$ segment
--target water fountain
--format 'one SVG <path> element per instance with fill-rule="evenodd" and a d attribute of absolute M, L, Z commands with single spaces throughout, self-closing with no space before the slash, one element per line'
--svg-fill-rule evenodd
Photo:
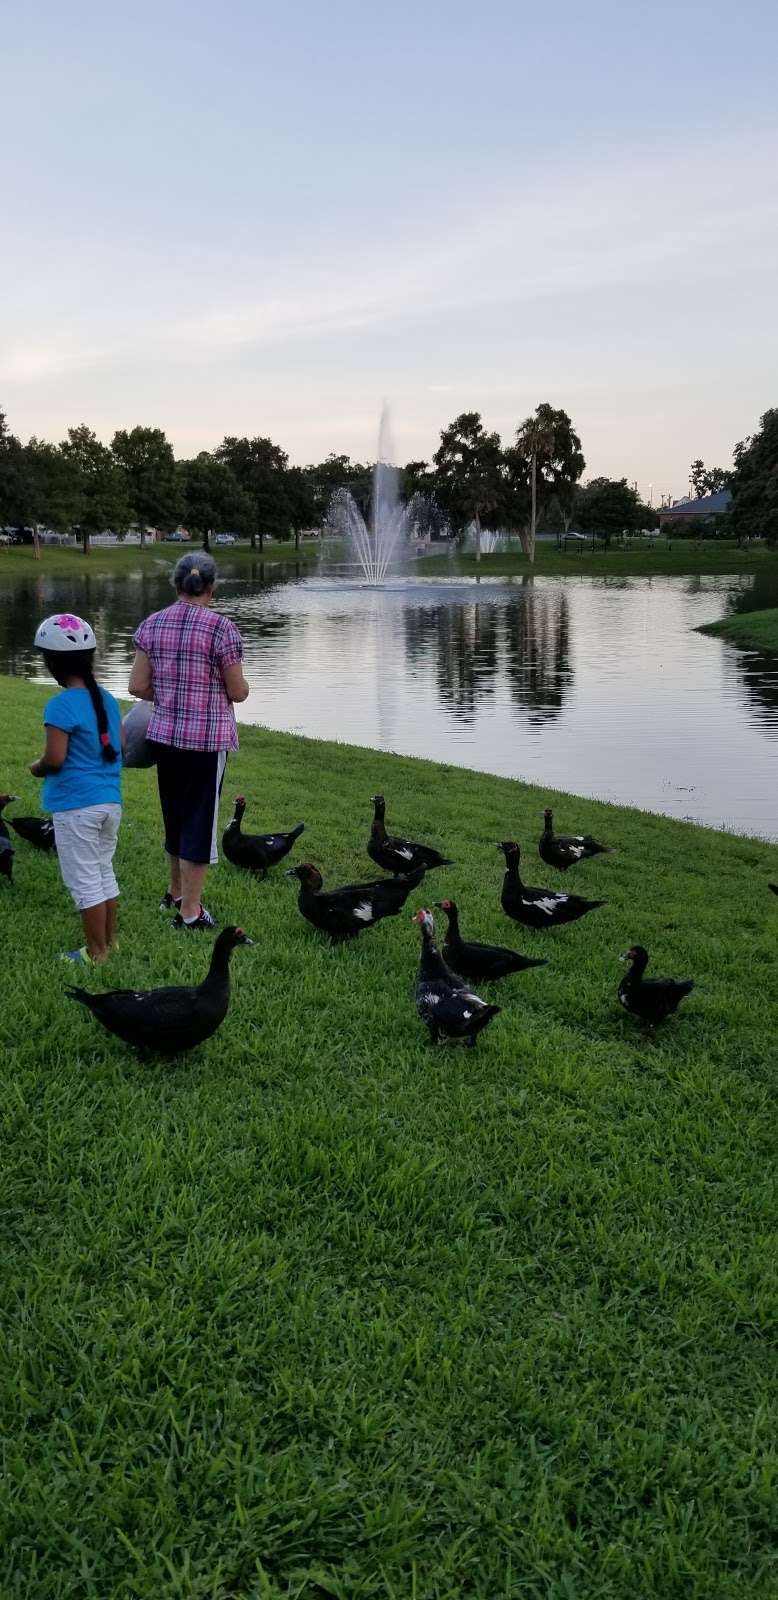
<path fill-rule="evenodd" d="M 413 532 L 418 522 L 422 497 L 415 494 L 406 505 L 400 499 L 398 468 L 394 465 L 390 421 L 388 408 L 384 406 L 380 422 L 377 457 L 374 469 L 369 522 L 365 520 L 351 492 L 346 488 L 341 488 L 333 495 L 328 514 L 328 521 L 348 545 L 354 558 L 361 567 L 365 586 L 379 587 L 384 584 L 392 564 L 410 556 Z"/>
<path fill-rule="evenodd" d="M 503 547 L 505 537 L 502 532 L 482 527 L 480 534 L 480 549 L 482 554 L 492 554 Z M 475 551 L 477 547 L 476 524 L 472 521 L 466 529 L 465 540 L 465 547 L 470 552 Z"/>

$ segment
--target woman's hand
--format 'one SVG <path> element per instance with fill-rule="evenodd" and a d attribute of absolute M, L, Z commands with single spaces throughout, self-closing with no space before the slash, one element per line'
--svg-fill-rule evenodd
<path fill-rule="evenodd" d="M 235 662 L 222 668 L 222 679 L 225 691 L 229 700 L 234 703 L 241 703 L 247 699 L 250 691 L 249 685 L 244 675 L 241 663 Z"/>
<path fill-rule="evenodd" d="M 151 702 L 154 702 L 153 676 L 150 658 L 143 650 L 137 648 L 129 680 L 128 689 L 129 694 L 135 698 Z"/>
<path fill-rule="evenodd" d="M 42 770 L 43 762 L 43 758 L 41 757 L 32 762 L 29 769 L 33 777 L 37 778 L 41 778 L 45 775 Z"/>

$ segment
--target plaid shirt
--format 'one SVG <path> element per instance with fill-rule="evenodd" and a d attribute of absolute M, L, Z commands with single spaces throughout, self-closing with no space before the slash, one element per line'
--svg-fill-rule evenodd
<path fill-rule="evenodd" d="M 211 751 L 230 751 L 239 748 L 234 710 L 222 683 L 223 668 L 242 661 L 243 647 L 240 632 L 229 619 L 201 605 L 181 600 L 143 620 L 134 637 L 135 646 L 147 654 L 151 663 L 155 707 L 146 732 L 150 740 L 184 749 Z"/>

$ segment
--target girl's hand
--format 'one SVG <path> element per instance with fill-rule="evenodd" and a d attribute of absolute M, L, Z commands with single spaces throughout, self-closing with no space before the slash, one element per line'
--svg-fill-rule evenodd
<path fill-rule="evenodd" d="M 42 758 L 39 758 L 32 762 L 29 769 L 33 777 L 37 778 L 41 778 L 44 774 L 40 771 L 42 763 Z"/>

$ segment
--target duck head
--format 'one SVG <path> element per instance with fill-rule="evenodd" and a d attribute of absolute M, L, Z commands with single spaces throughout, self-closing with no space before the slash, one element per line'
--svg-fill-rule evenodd
<path fill-rule="evenodd" d="M 234 820 L 239 821 L 241 820 L 246 809 L 246 800 L 244 796 L 239 796 L 235 798 L 234 807 Z"/>
<path fill-rule="evenodd" d="M 427 908 L 422 908 L 414 913 L 412 921 L 420 927 L 423 937 L 430 939 L 434 936 L 434 920 L 431 911 Z"/>
<path fill-rule="evenodd" d="M 502 841 L 495 846 L 504 853 L 506 868 L 518 868 L 520 859 L 520 846 L 514 841 Z"/>
<path fill-rule="evenodd" d="M 254 946 L 254 940 L 249 937 L 242 928 L 235 926 L 225 928 L 223 936 L 231 949 L 239 945 Z"/>
<path fill-rule="evenodd" d="M 549 832 L 553 830 L 553 812 L 551 808 L 546 807 L 543 812 L 545 830 Z"/>
<path fill-rule="evenodd" d="M 645 969 L 648 963 L 648 953 L 646 949 L 639 945 L 634 945 L 622 954 L 620 959 L 633 964 L 633 969 L 637 974 L 641 974 Z"/>
<path fill-rule="evenodd" d="M 373 805 L 376 819 L 383 819 L 385 812 L 385 797 L 381 794 L 376 794 L 370 797 Z"/>
<path fill-rule="evenodd" d="M 9 803 L 16 801 L 18 797 L 14 794 L 0 793 L 0 814 L 5 806 Z"/>
<path fill-rule="evenodd" d="M 456 902 L 450 899 L 443 899 L 435 903 L 436 908 L 441 910 L 450 916 L 457 917 L 458 909 Z"/>
<path fill-rule="evenodd" d="M 322 876 L 318 868 L 310 863 L 303 863 L 294 868 L 287 870 L 284 875 L 297 878 L 302 886 L 306 887 L 311 893 L 316 894 L 320 892 L 323 882 Z"/>

